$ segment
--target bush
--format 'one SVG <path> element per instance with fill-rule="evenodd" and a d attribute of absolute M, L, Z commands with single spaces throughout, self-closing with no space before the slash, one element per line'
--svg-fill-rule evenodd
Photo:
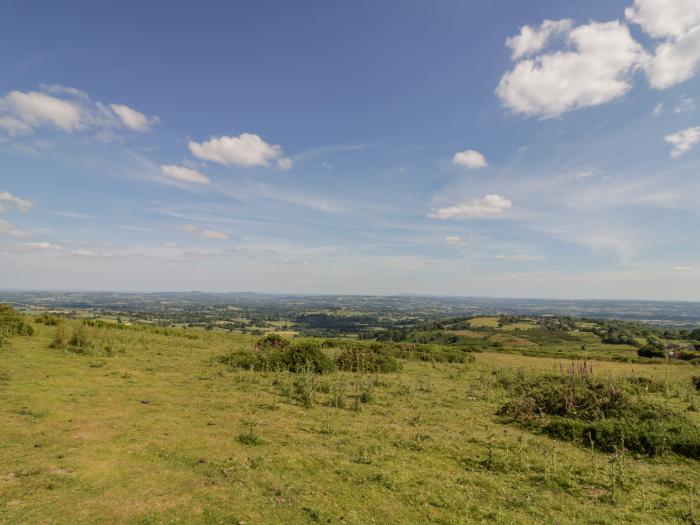
<path fill-rule="evenodd" d="M 399 362 L 395 358 L 390 355 L 366 348 L 350 348 L 341 353 L 336 359 L 336 364 L 339 369 L 354 372 L 367 372 L 378 373 L 395 372 L 401 369 Z"/>
<path fill-rule="evenodd" d="M 289 348 L 291 345 L 290 341 L 277 334 L 272 333 L 260 338 L 256 344 L 256 350 L 280 350 Z"/>
<path fill-rule="evenodd" d="M 14 336 L 29 336 L 33 334 L 33 330 L 32 326 L 26 323 L 22 315 L 9 305 L 4 304 L 0 304 L 0 328 L 5 337 L 8 338 Z"/>
<path fill-rule="evenodd" d="M 643 386 L 629 381 L 614 383 L 598 381 L 587 375 L 545 375 L 531 379 L 522 378 L 520 382 L 511 381 L 507 384 L 512 387 L 517 398 L 504 404 L 499 410 L 498 414 L 521 426 L 541 432 L 555 438 L 575 442 L 610 452 L 622 446 L 632 451 L 650 456 L 672 452 L 700 460 L 700 429 L 682 414 L 676 413 L 663 406 L 642 398 L 645 393 Z"/>
<path fill-rule="evenodd" d="M 321 373 L 327 373 L 336 369 L 333 361 L 325 355 L 318 344 L 310 342 L 301 342 L 293 344 L 283 339 L 290 346 L 263 346 L 264 350 L 260 349 L 249 351 L 234 352 L 220 359 L 232 366 L 258 371 L 279 371 L 286 370 L 296 373 L 306 372 Z"/>
<path fill-rule="evenodd" d="M 637 350 L 638 356 L 643 357 L 649 358 L 662 357 L 666 357 L 666 353 L 664 348 L 656 345 L 651 344 L 647 344 Z"/>
<path fill-rule="evenodd" d="M 67 349 L 73 352 L 80 353 L 88 353 L 93 346 L 93 338 L 87 327 L 83 325 L 74 326 L 72 332 L 66 324 L 62 323 L 57 326 L 53 341 L 49 346 L 55 349 Z"/>
<path fill-rule="evenodd" d="M 47 326 L 57 326 L 61 321 L 59 317 L 47 313 L 43 313 L 35 318 L 35 323 L 39 324 L 43 324 Z"/>

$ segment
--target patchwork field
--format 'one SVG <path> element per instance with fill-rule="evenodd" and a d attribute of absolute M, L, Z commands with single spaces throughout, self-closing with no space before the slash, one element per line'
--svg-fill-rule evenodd
<path fill-rule="evenodd" d="M 509 382 L 581 373 L 602 382 L 645 385 L 635 396 L 677 412 L 698 429 L 700 398 L 691 380 L 699 368 L 689 365 L 620 363 L 607 361 L 580 362 L 491 351 L 472 353 L 469 362 L 427 362 L 399 359 L 401 370 L 393 373 L 260 371 L 229 366 L 225 357 L 253 351 L 259 338 L 243 335 L 149 327 L 85 327 L 78 321 L 62 321 L 56 326 L 34 323 L 34 335 L 10 337 L 0 351 L 0 523 L 347 523 L 351 524 L 424 523 L 697 523 L 700 465 L 695 458 L 670 451 L 651 456 L 623 447 L 612 452 L 574 441 L 555 439 L 496 413 L 515 396 Z M 56 344 L 63 333 L 81 333 L 86 344 Z M 332 359 L 341 350 L 323 349 Z"/>

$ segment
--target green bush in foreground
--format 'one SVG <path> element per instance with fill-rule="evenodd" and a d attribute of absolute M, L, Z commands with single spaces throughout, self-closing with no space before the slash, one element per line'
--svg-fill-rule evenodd
<path fill-rule="evenodd" d="M 256 350 L 233 352 L 221 360 L 234 367 L 258 371 L 279 371 L 286 370 L 297 373 L 303 372 L 326 373 L 336 370 L 332 360 L 323 352 L 318 344 L 313 342 L 302 342 L 294 343 L 284 340 L 286 344 L 279 345 L 277 341 L 274 345 L 256 345 Z M 267 335 L 264 339 L 269 340 Z"/>
<path fill-rule="evenodd" d="M 629 382 L 612 383 L 597 380 L 588 375 L 563 375 L 545 375 L 508 384 L 513 388 L 517 398 L 504 404 L 499 410 L 498 414 L 523 427 L 543 433 L 558 439 L 575 442 L 609 452 L 622 448 L 649 456 L 657 456 L 670 452 L 700 460 L 700 429 L 685 416 L 644 398 L 645 391 Z"/>

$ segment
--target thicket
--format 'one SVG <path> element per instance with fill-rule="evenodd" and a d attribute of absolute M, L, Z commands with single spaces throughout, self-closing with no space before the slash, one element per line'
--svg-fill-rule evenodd
<path fill-rule="evenodd" d="M 684 415 L 674 411 L 648 398 L 649 383 L 644 381 L 613 381 L 595 379 L 585 368 L 582 373 L 574 370 L 567 373 L 515 378 L 504 376 L 498 381 L 516 397 L 502 406 L 497 413 L 511 423 L 560 439 L 609 452 L 625 449 L 649 456 L 657 456 L 670 452 L 700 460 L 700 429 Z"/>
<path fill-rule="evenodd" d="M 327 373 L 335 370 L 336 366 L 332 359 L 323 352 L 319 343 L 312 341 L 293 342 L 278 336 L 268 335 L 257 342 L 255 350 L 238 351 L 232 352 L 221 359 L 230 366 L 257 371 L 281 371 L 285 370 L 296 373 L 306 372 Z"/>

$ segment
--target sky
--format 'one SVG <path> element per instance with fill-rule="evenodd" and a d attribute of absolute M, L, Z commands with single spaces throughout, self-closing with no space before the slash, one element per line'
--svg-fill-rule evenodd
<path fill-rule="evenodd" d="M 421 294 L 512 297 L 700 300 L 700 3 L 696 0 L 537 0 L 354 0 L 187 2 L 4 1 L 0 27 L 0 288 L 157 291 L 249 291 L 279 293 Z"/>

